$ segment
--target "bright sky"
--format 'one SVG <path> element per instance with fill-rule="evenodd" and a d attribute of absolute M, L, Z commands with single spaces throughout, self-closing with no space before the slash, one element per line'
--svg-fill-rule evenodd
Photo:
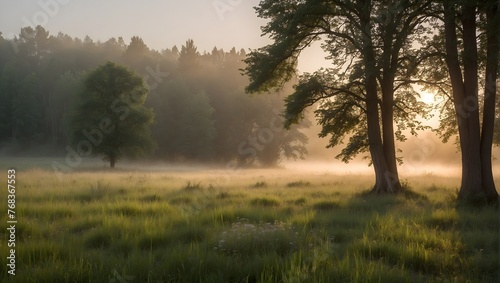
<path fill-rule="evenodd" d="M 126 0 L 108 0 L 104 1 L 90 0 L 43 0 L 11 1 L 2 0 L 0 4 L 0 30 L 6 38 L 11 38 L 19 33 L 21 27 L 41 25 L 52 34 L 56 35 L 59 31 L 82 39 L 88 34 L 92 39 L 104 41 L 112 37 L 123 37 L 127 43 L 133 35 L 140 36 L 150 48 L 161 50 L 176 45 L 180 47 L 188 39 L 192 38 L 200 51 L 210 51 L 215 46 L 228 50 L 233 47 L 246 49 L 260 47 L 270 42 L 265 38 L 261 38 L 260 26 L 264 25 L 265 21 L 257 17 L 253 7 L 259 4 L 259 0 L 173 0 L 169 1 L 155 0 L 142 1 Z M 318 45 L 304 53 L 299 63 L 299 70 L 311 72 L 317 69 L 325 63 L 324 57 Z"/>

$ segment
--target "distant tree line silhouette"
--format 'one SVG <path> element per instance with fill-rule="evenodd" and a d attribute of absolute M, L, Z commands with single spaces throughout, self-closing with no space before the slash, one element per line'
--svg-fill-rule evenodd
<path fill-rule="evenodd" d="M 18 36 L 12 39 L 3 38 L 0 33 L 0 151 L 4 154 L 21 154 L 43 148 L 45 154 L 63 154 L 65 147 L 71 143 L 69 119 L 74 111 L 76 99 L 82 91 L 82 80 L 88 72 L 108 61 L 123 65 L 141 75 L 150 92 L 144 104 L 154 112 L 154 121 L 150 129 L 157 146 L 150 158 L 171 161 L 236 162 L 240 165 L 276 165 L 284 158 L 299 158 L 306 154 L 307 137 L 298 130 L 308 125 L 308 120 L 289 131 L 282 130 L 283 120 L 280 115 L 283 105 L 284 96 L 278 93 L 251 97 L 243 90 L 249 79 L 240 74 L 245 65 L 246 51 L 233 48 L 228 51 L 214 47 L 211 52 L 199 52 L 193 40 L 188 40 L 180 49 L 176 46 L 159 51 L 149 48 L 140 37 L 134 36 L 127 45 L 122 38 L 111 38 L 104 42 L 96 42 L 87 36 L 83 40 L 61 33 L 52 36 L 42 26 L 22 28 Z M 286 86 L 291 89 L 293 81 Z"/>

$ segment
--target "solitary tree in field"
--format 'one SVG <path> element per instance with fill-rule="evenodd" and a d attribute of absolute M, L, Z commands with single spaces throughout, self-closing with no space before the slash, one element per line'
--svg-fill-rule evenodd
<path fill-rule="evenodd" d="M 273 1 L 261 1 L 257 11 L 259 16 L 270 21 L 262 30 L 273 40 L 271 44 L 251 52 L 246 60 L 248 67 L 244 70 L 251 80 L 246 90 L 251 93 L 267 91 L 281 87 L 293 77 L 298 57 L 302 51 L 315 41 L 324 39 L 323 48 L 334 67 L 303 75 L 296 87 L 295 92 L 286 99 L 286 127 L 301 120 L 307 107 L 319 106 L 315 112 L 322 129 L 320 136 L 331 136 L 329 147 L 340 145 L 348 138 L 347 144 L 338 157 L 346 162 L 361 153 L 369 151 L 377 180 L 372 190 L 377 193 L 396 193 L 402 190 L 397 167 L 396 140 L 405 141 L 402 131 L 408 129 L 414 134 L 423 127 L 417 121 L 416 116 L 425 114 L 424 105 L 418 101 L 418 94 L 412 89 L 412 77 L 423 56 L 429 56 L 412 46 L 412 39 L 427 32 L 426 24 L 428 17 L 424 12 L 431 7 L 432 2 L 427 0 L 409 0 L 401 1 L 367 0 L 347 1 L 339 0 Z"/>
<path fill-rule="evenodd" d="M 148 93 L 142 78 L 124 67 L 109 62 L 91 71 L 84 80 L 84 89 L 81 93 L 73 116 L 70 122 L 71 126 L 71 135 L 72 141 L 76 148 L 76 152 L 82 156 L 103 156 L 105 160 L 109 161 L 112 168 L 119 159 L 124 156 L 132 157 L 142 155 L 154 148 L 154 143 L 151 137 L 149 127 L 153 119 L 153 112 L 145 107 L 144 103 Z"/>

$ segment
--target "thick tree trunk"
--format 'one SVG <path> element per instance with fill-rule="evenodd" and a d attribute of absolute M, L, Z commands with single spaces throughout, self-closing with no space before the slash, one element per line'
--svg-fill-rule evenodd
<path fill-rule="evenodd" d="M 459 193 L 459 198 L 466 200 L 469 199 L 482 198 L 483 190 L 482 173 L 480 151 L 480 138 L 478 88 L 478 68 L 476 30 L 476 8 L 474 4 L 470 5 L 468 2 L 464 2 L 462 10 L 463 41 L 464 49 L 463 54 L 464 76 L 463 82 L 465 94 L 465 99 L 463 106 L 466 113 L 462 120 L 466 126 L 466 132 L 462 133 L 464 144 L 462 147 L 462 152 L 464 163 L 463 165 L 465 170 L 462 182 L 462 186 Z"/>
<path fill-rule="evenodd" d="M 463 68 L 464 66 L 463 79 L 459 60 L 457 46 L 457 37 L 455 19 L 455 12 L 453 1 L 443 1 L 444 11 L 446 60 L 448 68 L 453 92 L 454 104 L 457 118 L 462 159 L 462 176 L 461 185 L 459 193 L 459 200 L 470 203 L 485 202 L 486 196 L 483 185 L 483 169 L 489 169 L 481 167 L 484 165 L 481 160 L 481 141 L 479 121 L 478 86 L 478 70 L 476 32 L 476 7 L 469 2 L 465 2 L 462 7 L 463 45 L 464 45 L 463 58 Z"/>
<path fill-rule="evenodd" d="M 376 177 L 376 182 L 372 190 L 375 193 L 395 193 L 394 183 L 385 158 L 381 133 L 378 106 L 377 86 L 376 75 L 375 53 L 372 41 L 370 18 L 371 0 L 363 1 L 364 7 L 360 19 L 360 23 L 364 30 L 363 35 L 363 58 L 365 69 L 366 106 L 367 110 L 367 120 L 369 147 L 372 160 Z"/>
<path fill-rule="evenodd" d="M 498 193 L 496 190 L 492 170 L 492 147 L 494 132 L 495 116 L 496 94 L 496 80 L 498 73 L 498 65 L 500 48 L 499 45 L 500 21 L 500 16 L 498 11 L 500 3 L 486 7 L 487 25 L 487 51 L 484 93 L 484 103 L 483 120 L 481 138 L 481 163 L 483 184 L 486 196 L 489 202 L 494 201 L 498 201 Z"/>
<path fill-rule="evenodd" d="M 391 181 L 393 184 L 395 192 L 402 190 L 399 178 L 397 163 L 395 146 L 394 123 L 394 87 L 392 79 L 388 78 L 392 75 L 388 74 L 384 74 L 384 80 L 382 88 L 383 98 L 382 106 L 383 144 L 383 148 L 384 154 L 387 164 L 388 170 L 386 174 L 390 177 Z"/>
<path fill-rule="evenodd" d="M 402 190 L 399 178 L 398 167 L 396 156 L 396 149 L 394 129 L 394 92 L 394 84 L 395 74 L 398 67 L 397 59 L 399 56 L 399 52 L 401 49 L 401 45 L 406 39 L 406 35 L 396 33 L 397 23 L 389 21 L 384 27 L 385 31 L 383 34 L 383 42 L 384 46 L 381 60 L 382 68 L 382 75 L 379 79 L 382 95 L 381 111 L 382 115 L 382 128 L 383 148 L 384 154 L 387 164 L 388 170 L 386 174 L 390 179 L 396 193 Z"/>
<path fill-rule="evenodd" d="M 376 177 L 376 182 L 372 190 L 375 193 L 395 193 L 394 182 L 393 176 L 388 168 L 382 142 L 380 125 L 378 108 L 377 85 L 374 77 L 372 78 L 367 78 L 366 88 L 367 96 L 366 104 L 367 104 L 368 135 L 370 152 Z"/>

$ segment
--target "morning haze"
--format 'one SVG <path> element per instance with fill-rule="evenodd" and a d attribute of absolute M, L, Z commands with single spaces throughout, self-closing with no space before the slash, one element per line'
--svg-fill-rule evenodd
<path fill-rule="evenodd" d="M 4 282 L 491 282 L 500 280 L 500 222 L 498 204 L 500 121 L 497 96 L 500 61 L 500 7 L 497 0 L 460 2 L 416 0 L 404 2 L 377 1 L 252 0 L 122 1 L 39 0 L 0 2 L 0 168 L 4 189 L 0 196 L 6 212 L 0 218 L 6 226 L 0 245 L 0 255 L 7 260 L 0 276 Z"/>

